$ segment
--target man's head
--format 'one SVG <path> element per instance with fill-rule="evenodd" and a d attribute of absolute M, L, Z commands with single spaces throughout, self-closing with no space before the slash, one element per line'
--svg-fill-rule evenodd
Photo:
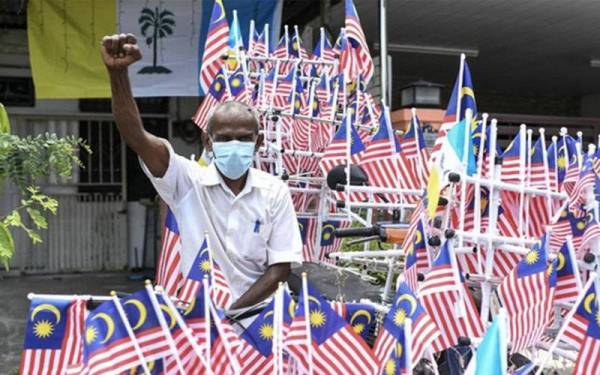
<path fill-rule="evenodd" d="M 251 163 L 251 159 L 262 143 L 263 137 L 259 132 L 259 123 L 258 118 L 253 109 L 240 102 L 231 101 L 217 105 L 208 120 L 207 129 L 207 136 L 202 140 L 206 150 L 213 153 L 217 167 L 222 174 L 233 180 L 240 178 L 239 173 L 243 168 L 243 175 Z M 247 163 L 250 155 L 250 164 Z"/>

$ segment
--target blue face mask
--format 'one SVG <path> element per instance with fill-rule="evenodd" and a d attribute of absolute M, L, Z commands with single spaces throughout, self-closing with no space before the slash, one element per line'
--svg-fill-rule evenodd
<path fill-rule="evenodd" d="M 214 161 L 219 171 L 225 176 L 230 179 L 235 180 L 241 177 L 251 166 L 253 159 L 255 147 L 255 142 L 242 142 L 235 140 L 231 141 L 225 142 L 212 142 Z"/>

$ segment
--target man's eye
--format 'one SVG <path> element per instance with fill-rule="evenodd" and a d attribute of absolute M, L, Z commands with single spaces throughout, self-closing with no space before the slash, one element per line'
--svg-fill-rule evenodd
<path fill-rule="evenodd" d="M 254 138 L 253 136 L 249 136 L 245 137 L 241 137 L 237 140 L 244 142 L 251 142 L 255 139 Z"/>

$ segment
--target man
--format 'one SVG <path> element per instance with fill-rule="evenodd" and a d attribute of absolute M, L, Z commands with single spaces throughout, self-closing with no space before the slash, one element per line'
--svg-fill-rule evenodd
<path fill-rule="evenodd" d="M 187 275 L 206 232 L 209 237 L 210 250 L 221 268 L 230 285 L 234 300 L 230 310 L 253 306 L 261 303 L 273 293 L 280 281 L 285 281 L 290 273 L 291 263 L 301 263 L 301 241 L 296 217 L 287 186 L 275 177 L 251 167 L 253 156 L 262 143 L 257 116 L 248 106 L 235 102 L 224 103 L 215 109 L 208 123 L 207 136 L 203 140 L 204 147 L 213 157 L 213 162 L 207 167 L 201 167 L 195 162 L 176 154 L 168 142 L 145 131 L 130 87 L 127 68 L 141 58 L 140 50 L 133 34 L 105 36 L 102 41 L 101 54 L 109 73 L 112 93 L 112 109 L 119 132 L 125 141 L 139 157 L 143 169 L 162 198 L 174 212 L 178 222 L 182 244 L 182 274 Z"/>

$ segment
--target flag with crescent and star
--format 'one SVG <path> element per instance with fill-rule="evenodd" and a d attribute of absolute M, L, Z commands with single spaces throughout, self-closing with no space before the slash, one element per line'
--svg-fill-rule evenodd
<path fill-rule="evenodd" d="M 166 215 L 162 237 L 162 245 L 159 258 L 156 269 L 155 278 L 155 284 L 162 286 L 167 294 L 172 295 L 176 295 L 178 289 L 180 288 L 183 281 L 183 276 L 180 271 L 181 253 L 182 248 L 179 229 L 176 220 L 175 216 L 172 210 L 168 208 Z"/>
<path fill-rule="evenodd" d="M 595 283 L 591 283 L 590 287 L 586 291 L 571 320 L 567 324 L 564 331 L 563 340 L 573 346 L 578 355 L 573 372 L 579 374 L 597 374 L 600 367 L 600 304 Z"/>
<path fill-rule="evenodd" d="M 547 302 L 552 298 L 552 294 L 549 277 L 547 260 L 548 246 L 548 240 L 545 234 L 522 259 L 515 268 L 502 282 L 498 288 L 498 294 L 502 305 L 506 308 L 508 315 L 508 339 L 512 344 L 512 351 L 517 352 L 535 344 L 541 337 L 550 320 L 550 311 L 552 304 Z"/>
<path fill-rule="evenodd" d="M 315 374 L 373 374 L 377 368 L 377 363 L 372 351 L 360 336 L 333 310 L 328 302 L 310 285 L 307 290 L 308 300 L 304 299 L 304 293 L 300 294 L 300 298 L 288 333 L 284 339 L 284 347 L 297 362 L 299 366 L 305 370 L 309 369 L 308 357 L 312 355 L 312 364 Z M 308 334 L 306 326 L 310 327 L 310 333 L 311 349 L 307 347 Z M 305 319 L 305 311 L 308 311 L 308 323 Z"/>
<path fill-rule="evenodd" d="M 179 299 L 186 303 L 190 303 L 198 294 L 201 289 L 203 277 L 208 277 L 209 284 L 211 291 L 211 296 L 218 307 L 223 308 L 227 306 L 231 303 L 233 298 L 228 282 L 220 268 L 217 262 L 213 259 L 209 248 L 206 237 L 197 253 L 197 254 L 179 293 Z"/>
<path fill-rule="evenodd" d="M 558 252 L 556 260 L 557 283 L 554 296 L 554 302 L 560 302 L 567 303 L 574 302 L 582 291 L 582 285 L 578 267 L 577 260 L 574 253 L 574 249 L 570 246 L 569 242 L 565 241 Z"/>
<path fill-rule="evenodd" d="M 141 349 L 144 356 L 148 361 L 164 357 L 171 354 L 168 342 L 158 320 L 157 312 L 154 308 L 147 290 L 143 289 L 128 296 L 120 300 L 130 325 Z M 167 305 L 159 302 L 159 307 L 165 318 L 166 323 L 171 330 L 175 327 L 176 323 L 175 318 Z"/>
<path fill-rule="evenodd" d="M 370 304 L 348 302 L 332 301 L 330 304 L 333 310 L 345 320 L 352 328 L 359 335 L 366 341 L 371 338 L 377 323 L 376 316 L 376 310 L 374 306 Z"/>
<path fill-rule="evenodd" d="M 52 299 L 34 298 L 31 303 L 27 317 L 24 347 L 21 357 L 19 374 L 35 375 L 40 374 L 61 374 L 69 366 L 76 365 L 82 361 L 82 335 L 86 301 L 81 298 L 73 301 Z"/>
<path fill-rule="evenodd" d="M 142 362 L 136 353 L 134 343 L 128 335 L 126 327 L 118 312 L 115 303 L 111 300 L 101 304 L 89 314 L 85 321 L 84 337 L 85 337 L 83 353 L 83 364 L 86 372 L 93 374 L 102 374 L 110 371 L 121 372 L 140 365 Z"/>
<path fill-rule="evenodd" d="M 242 365 L 242 373 L 250 375 L 269 374 L 273 373 L 273 350 L 274 314 L 275 302 L 273 298 L 271 301 L 245 330 L 241 333 L 242 343 L 242 347 L 240 355 L 240 362 Z M 281 332 L 285 336 L 293 318 L 296 304 L 287 291 L 283 291 L 283 303 L 282 320 L 283 324 Z M 283 363 L 284 368 L 287 367 L 288 359 L 284 354 Z"/>
<path fill-rule="evenodd" d="M 387 374 L 412 373 L 412 366 L 418 363 L 424 352 L 440 334 L 439 329 L 419 302 L 409 286 L 404 282 L 399 285 L 389 311 L 384 320 L 382 329 L 378 336 L 374 346 L 374 351 L 379 364 L 379 373 Z M 406 320 L 411 319 L 410 336 L 406 335 Z"/>

